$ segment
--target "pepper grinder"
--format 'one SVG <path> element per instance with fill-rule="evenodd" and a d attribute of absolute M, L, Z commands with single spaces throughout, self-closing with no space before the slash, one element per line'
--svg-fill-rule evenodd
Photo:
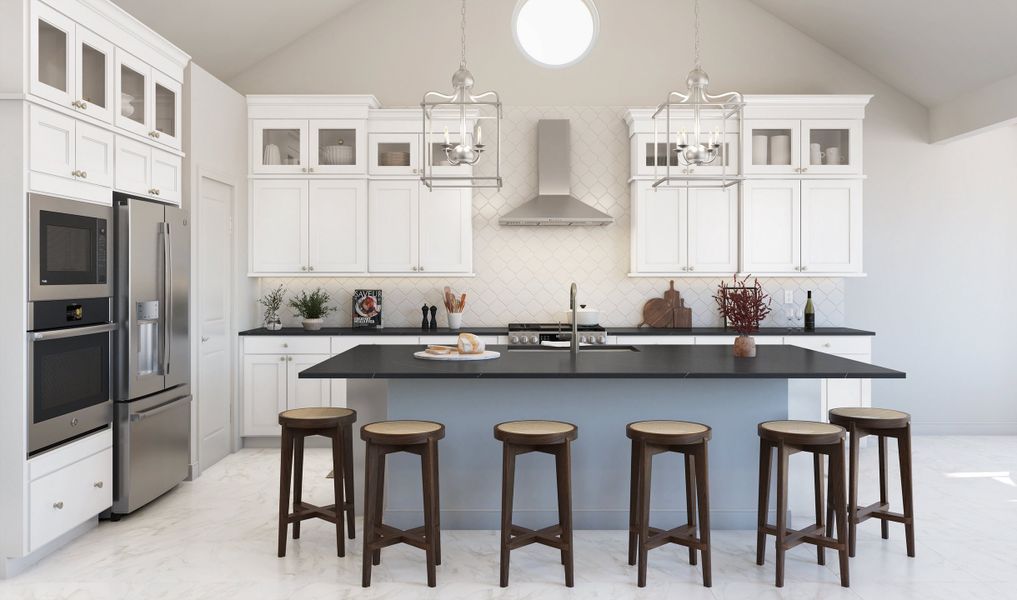
<path fill-rule="evenodd" d="M 432 305 L 429 310 L 430 312 L 430 320 L 429 329 L 436 329 L 437 327 L 436 315 L 437 309 L 436 305 Z"/>
<path fill-rule="evenodd" d="M 428 316 L 428 307 L 425 303 L 422 307 L 422 316 L 421 329 L 428 329 L 429 325 Z"/>

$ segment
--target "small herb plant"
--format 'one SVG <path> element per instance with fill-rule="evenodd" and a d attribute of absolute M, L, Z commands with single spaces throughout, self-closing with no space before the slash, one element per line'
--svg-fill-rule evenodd
<path fill-rule="evenodd" d="M 746 336 L 757 332 L 760 324 L 771 311 L 771 299 L 763 290 L 762 286 L 756 278 L 753 284 L 748 284 L 749 276 L 741 280 L 735 277 L 733 286 L 721 283 L 717 292 L 713 297 L 717 304 L 720 315 L 727 320 L 728 325 L 741 335 Z"/>
<path fill-rule="evenodd" d="M 284 286 L 281 283 L 277 288 L 269 292 L 259 300 L 260 304 L 265 307 L 265 322 L 278 317 L 278 313 L 282 306 L 285 294 Z"/>
<path fill-rule="evenodd" d="M 289 305 L 296 311 L 296 315 L 306 320 L 313 319 L 322 319 L 332 312 L 336 310 L 334 307 L 329 306 L 330 296 L 327 292 L 320 288 L 318 288 L 309 294 L 305 292 L 301 292 L 299 296 L 293 298 L 289 301 Z"/>

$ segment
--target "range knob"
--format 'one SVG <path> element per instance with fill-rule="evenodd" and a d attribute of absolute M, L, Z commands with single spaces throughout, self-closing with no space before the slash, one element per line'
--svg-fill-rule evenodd
<path fill-rule="evenodd" d="M 517 336 L 511 336 L 510 339 L 510 343 L 513 344 L 518 344 L 519 342 L 519 337 Z"/>
<path fill-rule="evenodd" d="M 581 335 L 579 338 L 580 343 L 587 343 L 588 341 L 588 337 L 585 335 Z"/>
<path fill-rule="evenodd" d="M 597 342 L 600 344 L 606 344 L 606 335 L 601 335 L 597 338 Z"/>

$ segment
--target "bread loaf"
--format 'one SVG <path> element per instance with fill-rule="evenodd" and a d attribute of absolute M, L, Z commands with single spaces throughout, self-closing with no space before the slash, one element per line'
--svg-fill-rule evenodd
<path fill-rule="evenodd" d="M 458 337 L 457 345 L 459 353 L 464 354 L 480 354 L 484 352 L 485 348 L 484 344 L 476 335 L 468 333 L 461 333 Z"/>

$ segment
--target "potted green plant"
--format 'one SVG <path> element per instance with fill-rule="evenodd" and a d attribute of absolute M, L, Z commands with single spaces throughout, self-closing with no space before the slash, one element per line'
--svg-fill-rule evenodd
<path fill-rule="evenodd" d="M 296 310 L 296 316 L 302 317 L 302 324 L 305 330 L 314 331 L 321 329 L 325 317 L 336 309 L 328 305 L 331 296 L 320 287 L 310 293 L 301 292 L 299 296 L 291 299 L 289 305 Z"/>
<path fill-rule="evenodd" d="M 734 342 L 733 351 L 736 358 L 756 357 L 756 343 L 751 334 L 758 332 L 760 324 L 770 312 L 770 297 L 765 293 L 757 278 L 750 286 L 747 276 L 741 280 L 734 276 L 734 285 L 726 285 L 723 281 L 718 288 L 717 294 L 713 296 L 718 306 L 719 313 L 726 321 L 727 326 L 735 330 L 739 335 Z"/>
<path fill-rule="evenodd" d="M 281 283 L 277 288 L 269 292 L 259 300 L 260 304 L 265 307 L 264 320 L 264 324 L 265 328 L 271 331 L 277 331 L 282 329 L 281 318 L 280 320 L 279 312 L 283 304 L 285 293 L 284 287 Z"/>

